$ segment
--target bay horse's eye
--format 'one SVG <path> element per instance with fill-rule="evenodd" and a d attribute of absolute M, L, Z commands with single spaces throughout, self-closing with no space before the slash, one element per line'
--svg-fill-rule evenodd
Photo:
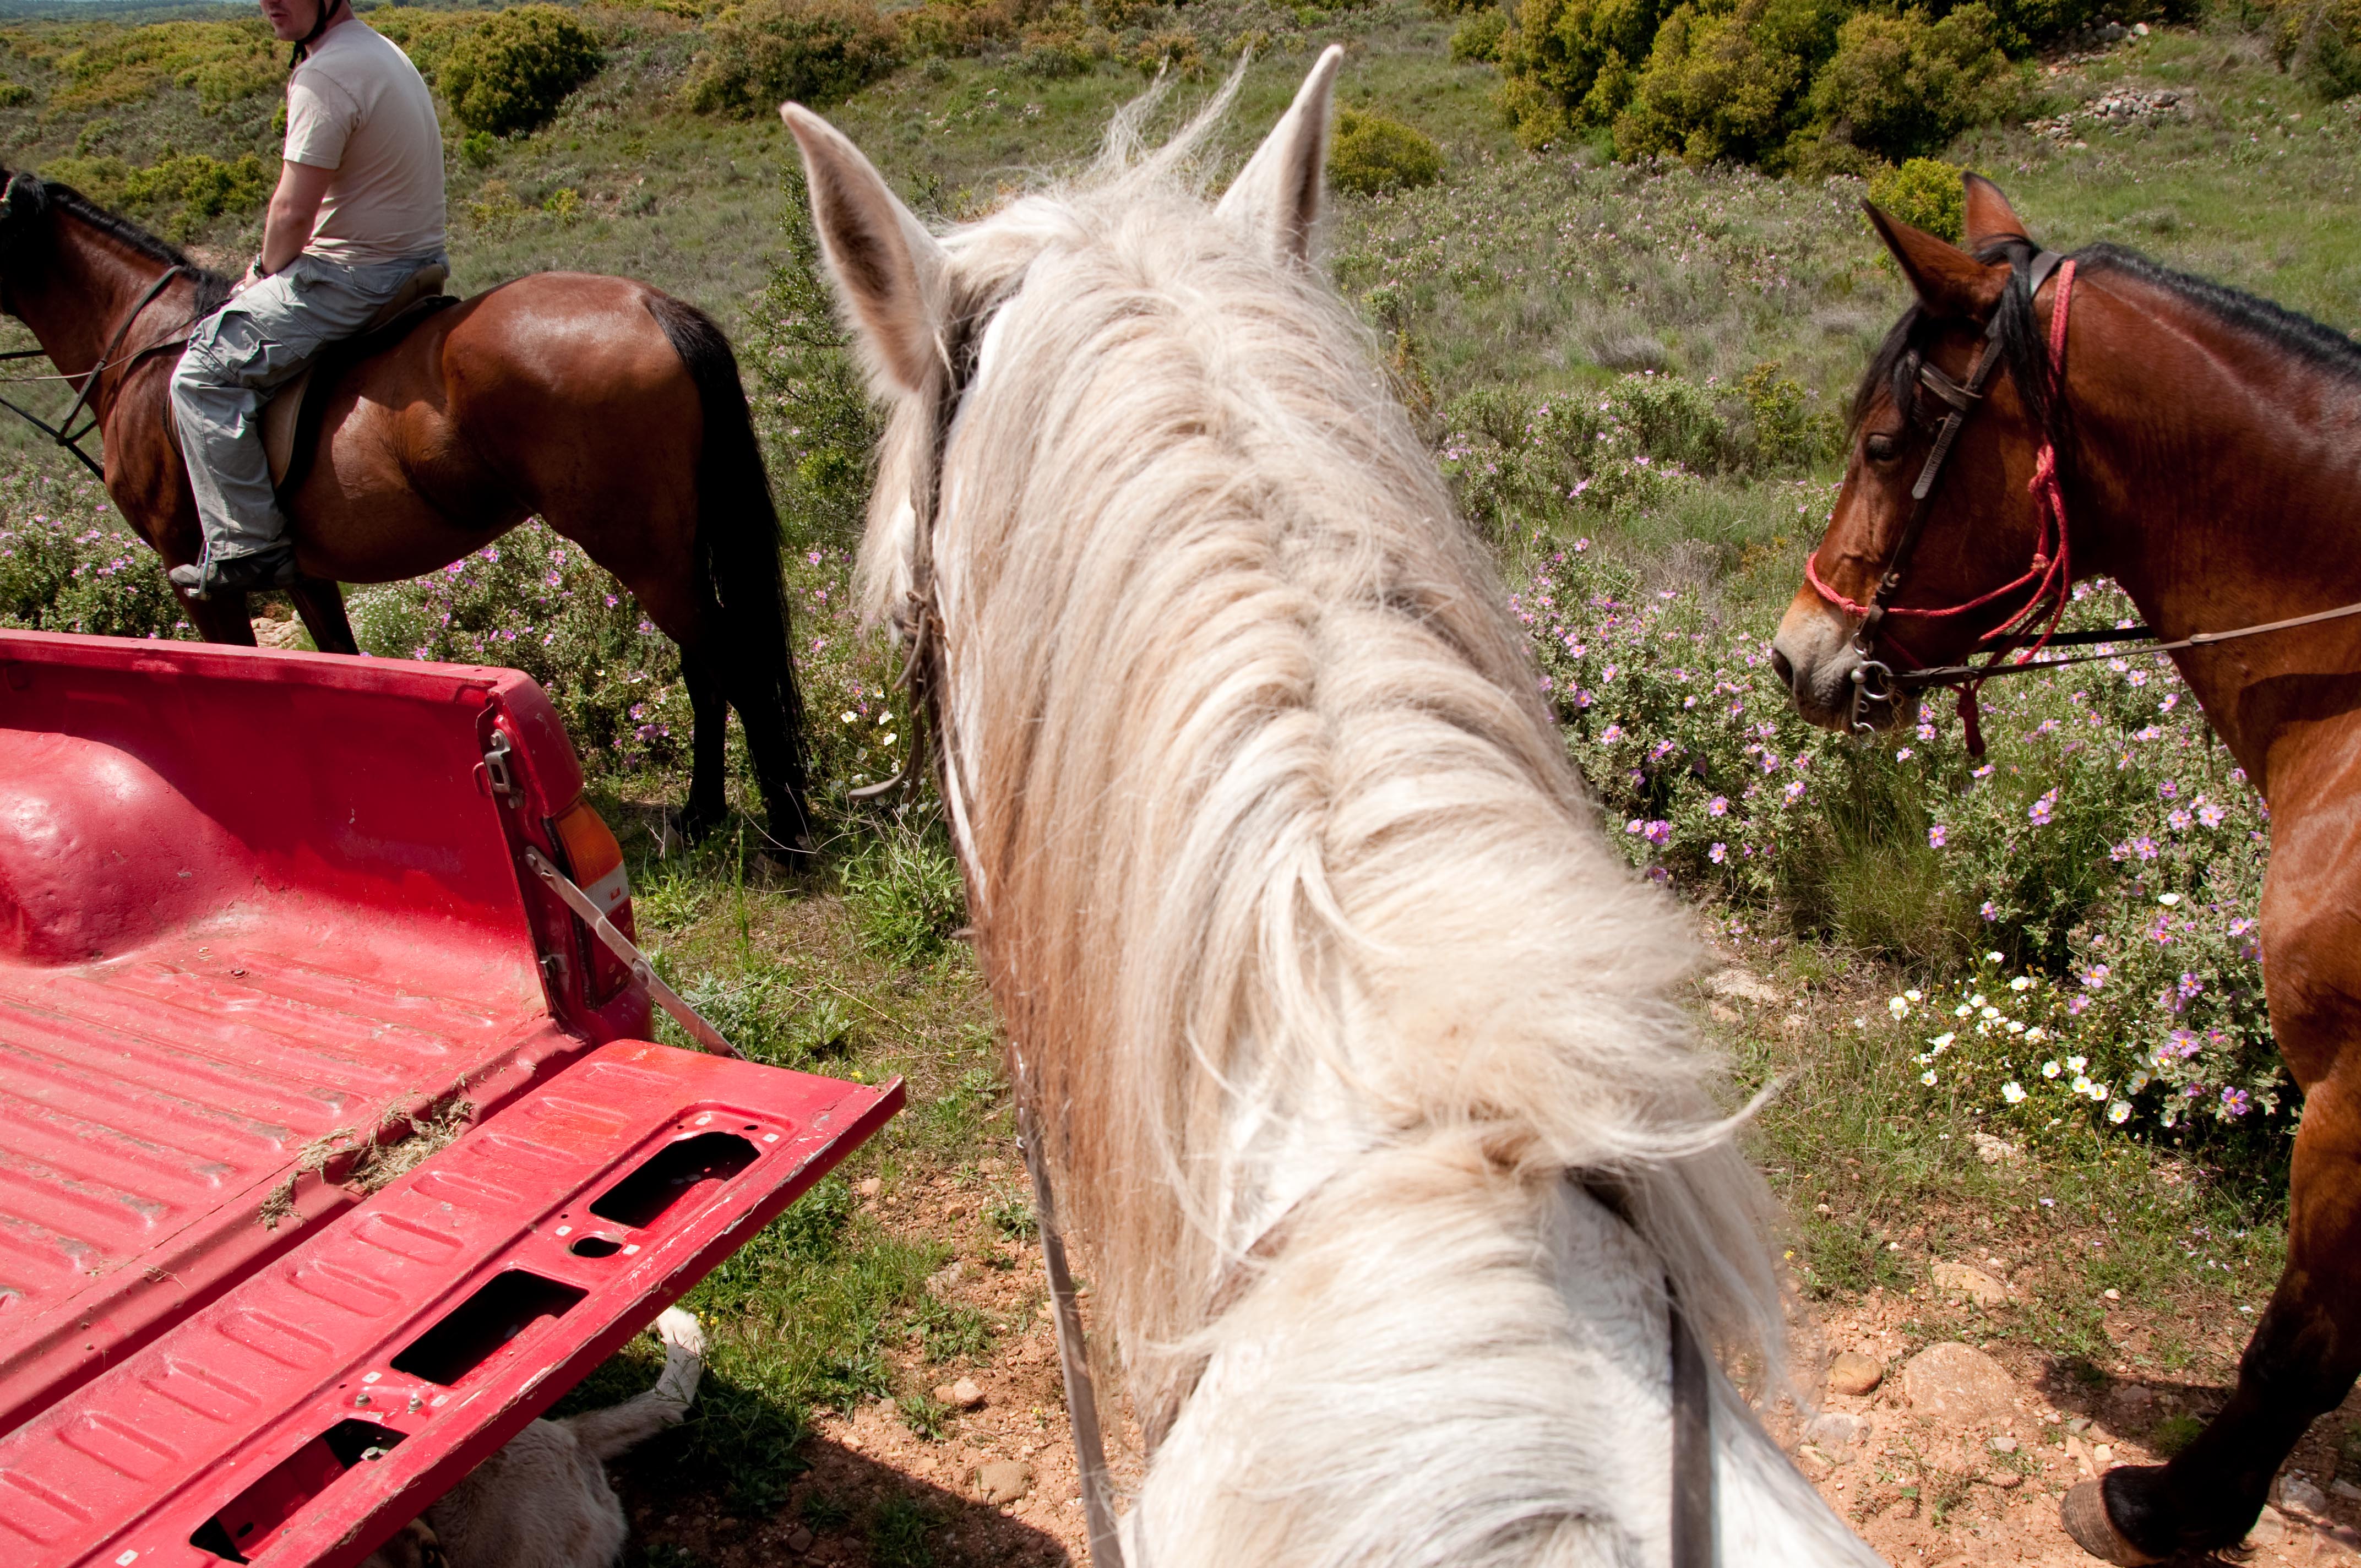
<path fill-rule="evenodd" d="M 1899 443 L 1893 435 L 1879 433 L 1869 435 L 1863 444 L 1864 453 L 1872 461 L 1883 463 L 1893 459 L 1899 452 Z"/>

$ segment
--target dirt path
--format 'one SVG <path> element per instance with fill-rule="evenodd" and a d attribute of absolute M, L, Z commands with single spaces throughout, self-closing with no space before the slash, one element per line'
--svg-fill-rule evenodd
<path fill-rule="evenodd" d="M 2052 1361 L 2003 1343 L 1982 1349 L 1952 1340 L 1901 1354 L 1909 1339 L 1902 1325 L 1924 1309 L 1924 1301 L 1873 1293 L 1860 1304 L 1824 1314 L 1820 1321 L 1839 1387 L 1847 1370 L 1879 1378 L 1872 1390 L 1856 1395 L 1824 1390 L 1820 1410 L 1808 1423 L 1788 1418 L 1773 1425 L 1826 1497 L 1889 1563 L 1949 1568 L 2023 1563 L 2083 1568 L 2091 1563 L 2059 1525 L 2059 1501 L 2068 1487 L 2114 1464 L 2157 1463 L 2151 1445 L 2216 1409 L 2225 1390 L 2211 1387 L 2076 1377 Z M 2361 1410 L 2358 1395 L 2337 1414 L 2321 1420 L 2283 1473 L 2279 1506 L 2268 1509 L 2238 1561 L 2261 1565 L 2361 1563 L 2361 1488 L 2335 1493 L 2336 1437 Z"/>
<path fill-rule="evenodd" d="M 862 1203 L 886 1225 L 953 1244 L 961 1256 L 928 1285 L 944 1302 L 979 1309 L 1005 1326 L 987 1356 L 960 1366 L 922 1366 L 914 1349 L 902 1358 L 906 1374 L 933 1380 L 946 1411 L 928 1433 L 890 1401 L 818 1413 L 806 1472 L 785 1507 L 769 1520 L 731 1520 L 708 1506 L 675 1510 L 649 1498 L 623 1476 L 650 1564 L 748 1568 L 790 1563 L 961 1568 L 1086 1563 L 1082 1513 L 1039 1256 L 1031 1245 L 992 1234 L 982 1217 L 987 1199 L 1017 1179 L 1005 1168 L 978 1186 L 945 1178 Z M 1913 1292 L 1875 1292 L 1817 1314 L 1832 1381 L 1808 1421 L 1781 1410 L 1769 1422 L 1828 1500 L 1891 1564 L 1936 1568 L 2025 1563 L 2084 1568 L 2089 1563 L 2058 1526 L 2059 1500 L 2068 1486 L 2114 1464 L 2154 1463 L 2153 1447 L 2216 1408 L 2224 1390 L 2202 1384 L 2123 1381 L 2003 1342 L 1925 1341 L 1938 1303 L 1924 1286 Z M 2361 1563 L 2361 1489 L 2337 1481 L 2337 1440 L 2361 1413 L 2361 1394 L 2314 1427 L 2239 1563 L 2262 1565 Z M 1946 1264 L 1954 1290 L 2010 1288 L 2002 1264 Z M 2110 1330 L 2118 1340 L 2139 1333 L 2138 1311 L 2125 1306 Z M 1127 1456 L 1117 1474 L 1137 1477 Z"/>

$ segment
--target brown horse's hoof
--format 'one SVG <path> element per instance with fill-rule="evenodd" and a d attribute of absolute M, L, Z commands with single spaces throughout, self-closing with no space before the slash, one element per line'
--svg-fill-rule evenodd
<path fill-rule="evenodd" d="M 2079 1484 L 2070 1489 L 2061 1504 L 2061 1522 L 2068 1534 L 2086 1552 L 2103 1561 L 2128 1568 L 2141 1568 L 2166 1561 L 2138 1549 L 2119 1532 L 2107 1513 L 2101 1482 L 2093 1480 Z"/>

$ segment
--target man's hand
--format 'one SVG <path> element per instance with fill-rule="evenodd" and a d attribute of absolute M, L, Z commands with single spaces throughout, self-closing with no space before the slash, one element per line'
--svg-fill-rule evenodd
<path fill-rule="evenodd" d="M 309 242 L 321 203 L 336 170 L 302 163 L 282 162 L 281 177 L 269 204 L 258 273 L 251 271 L 244 288 L 261 277 L 282 270 L 299 256 Z"/>

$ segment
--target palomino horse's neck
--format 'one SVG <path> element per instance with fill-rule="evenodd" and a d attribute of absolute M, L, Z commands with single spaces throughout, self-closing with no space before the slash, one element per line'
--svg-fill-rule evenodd
<path fill-rule="evenodd" d="M 53 210 L 41 236 L 9 269 L 5 283 L 8 310 L 26 324 L 59 371 L 79 381 L 95 368 L 129 315 L 170 266 L 63 210 Z M 191 277 L 170 282 L 131 326 L 115 355 L 118 365 L 127 354 L 185 333 L 192 313 L 196 280 Z M 92 393 L 91 406 L 103 421 L 110 412 L 123 378 L 108 375 Z"/>
<path fill-rule="evenodd" d="M 2074 434 L 2076 565 L 2118 580 L 2161 639 L 2232 629 L 2361 600 L 2361 556 L 2351 545 L 2361 519 L 2361 378 L 2287 348 L 2146 280 L 2108 269 L 2086 277 L 2077 291 L 2066 389 Z M 2280 718 L 2277 702 L 2257 698 L 2306 674 L 2361 670 L 2361 622 L 2345 621 L 2185 652 L 2174 657 L 2224 740 L 2260 788 Z"/>

